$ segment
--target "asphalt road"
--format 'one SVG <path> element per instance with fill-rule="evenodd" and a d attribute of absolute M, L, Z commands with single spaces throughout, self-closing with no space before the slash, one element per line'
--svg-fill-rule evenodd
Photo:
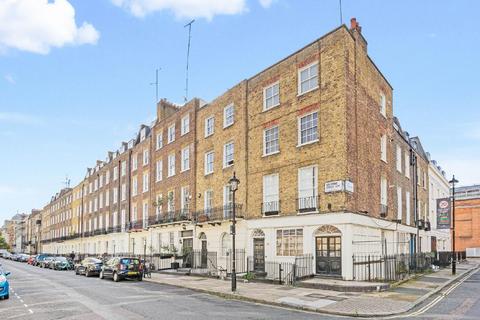
<path fill-rule="evenodd" d="M 449 288 L 445 288 L 441 293 L 449 292 L 448 295 L 437 295 L 430 300 L 440 299 L 436 304 L 423 313 L 415 316 L 415 319 L 473 319 L 477 320 L 480 319 L 480 271 L 477 271 L 469 277 L 464 280 L 459 286 L 452 290 Z"/>
<path fill-rule="evenodd" d="M 86 319 L 90 320 L 103 319 L 221 319 L 348 319 L 344 317 L 329 316 L 238 301 L 227 300 L 186 289 L 146 282 L 126 281 L 115 283 L 113 281 L 74 275 L 73 271 L 56 271 L 38 268 L 22 263 L 0 259 L 6 270 L 12 273 L 9 279 L 11 287 L 10 299 L 0 301 L 0 319 Z M 477 272 L 436 304 L 421 314 L 406 315 L 404 319 L 480 319 L 480 272 Z M 437 298 L 433 297 L 426 304 Z"/>
<path fill-rule="evenodd" d="M 6 270 L 11 272 L 9 279 L 11 287 L 10 299 L 0 301 L 0 319 L 86 319 L 90 320 L 101 319 L 113 319 L 117 320 L 130 319 L 264 319 L 339 319 L 334 317 L 320 317 L 319 315 L 237 301 L 227 300 L 181 288 L 145 282 L 131 281 L 123 281 L 116 283 L 110 280 L 102 280 L 92 277 L 76 276 L 73 271 L 57 271 L 35 267 L 22 263 L 0 259 Z"/>

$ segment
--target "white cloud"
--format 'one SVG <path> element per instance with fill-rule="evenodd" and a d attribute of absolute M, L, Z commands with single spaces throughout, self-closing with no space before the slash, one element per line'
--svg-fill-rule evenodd
<path fill-rule="evenodd" d="M 269 8 L 274 0 L 259 0 L 260 3 L 262 7 L 267 8 Z"/>
<path fill-rule="evenodd" d="M 44 120 L 40 118 L 33 115 L 26 114 L 13 112 L 0 112 L 0 123 L 4 122 L 5 123 L 15 124 L 28 125 L 40 125 L 44 124 Z"/>
<path fill-rule="evenodd" d="M 48 54 L 52 47 L 60 47 L 68 45 L 96 44 L 99 38 L 99 32 L 89 23 L 83 22 L 81 26 L 77 26 L 75 19 L 75 8 L 66 0 L 54 0 L 53 2 L 48 0 L 2 0 L 0 3 L 0 52 L 5 51 L 9 48 L 43 54 Z"/>
<path fill-rule="evenodd" d="M 246 10 L 246 0 L 111 0 L 112 3 L 127 10 L 137 17 L 142 17 L 152 12 L 166 10 L 172 11 L 176 17 L 183 18 L 203 18 L 210 20 L 216 15 L 229 15 L 240 14 Z M 266 2 L 265 0 L 261 2 Z"/>
<path fill-rule="evenodd" d="M 16 82 L 13 76 L 14 75 L 8 74 L 4 76 L 5 80 L 11 84 L 16 84 Z"/>

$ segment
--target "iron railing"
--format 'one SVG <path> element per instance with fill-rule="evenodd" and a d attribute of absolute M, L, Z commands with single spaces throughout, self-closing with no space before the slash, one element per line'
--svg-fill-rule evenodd
<path fill-rule="evenodd" d="M 320 196 L 311 196 L 309 197 L 305 197 L 297 198 L 296 201 L 297 207 L 297 211 L 301 213 L 306 212 L 310 212 L 317 211 L 319 207 L 320 200 Z"/>
<path fill-rule="evenodd" d="M 233 216 L 233 204 L 229 204 L 224 206 L 211 208 L 204 210 L 198 211 L 194 213 L 194 220 L 196 223 L 200 223 L 216 221 L 230 220 Z M 235 204 L 235 208 L 236 218 L 243 218 L 242 204 Z"/>
<path fill-rule="evenodd" d="M 280 212 L 280 200 L 276 200 L 278 201 L 263 202 L 262 205 L 262 214 L 265 216 L 278 215 Z"/>

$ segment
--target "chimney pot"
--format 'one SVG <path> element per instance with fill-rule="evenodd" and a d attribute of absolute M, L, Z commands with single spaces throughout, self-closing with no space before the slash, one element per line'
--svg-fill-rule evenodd
<path fill-rule="evenodd" d="M 351 23 L 351 27 L 352 31 L 354 29 L 357 29 L 355 28 L 359 25 L 358 24 L 355 17 L 353 17 L 353 19 L 352 17 L 350 21 Z"/>

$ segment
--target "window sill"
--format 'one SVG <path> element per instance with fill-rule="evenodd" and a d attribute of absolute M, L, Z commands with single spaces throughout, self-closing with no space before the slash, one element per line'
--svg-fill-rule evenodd
<path fill-rule="evenodd" d="M 265 105 L 262 111 L 262 113 L 265 112 L 269 111 L 280 106 L 280 103 L 277 104 L 272 106 L 271 106 L 268 108 L 266 108 Z"/>
<path fill-rule="evenodd" d="M 214 133 L 209 134 L 204 136 L 205 139 L 211 136 L 213 136 Z"/>
<path fill-rule="evenodd" d="M 297 97 L 301 97 L 301 96 L 313 91 L 317 90 L 319 88 L 318 84 L 317 86 L 308 90 L 304 92 L 298 92 Z"/>
<path fill-rule="evenodd" d="M 188 169 L 184 169 L 179 172 L 182 173 L 183 173 L 190 170 L 190 168 L 186 168 Z"/>
<path fill-rule="evenodd" d="M 299 148 L 307 145 L 313 144 L 319 142 L 319 139 L 317 139 L 301 144 L 299 144 L 295 147 Z"/>
<path fill-rule="evenodd" d="M 229 128 L 229 127 L 233 126 L 234 122 L 233 123 L 226 125 L 223 126 L 223 129 Z"/>
<path fill-rule="evenodd" d="M 189 133 L 189 130 L 188 132 L 182 133 L 181 132 L 181 136 L 183 136 Z"/>
<path fill-rule="evenodd" d="M 229 165 L 225 166 L 224 164 L 223 169 L 227 169 L 233 167 L 233 164 Z"/>
<path fill-rule="evenodd" d="M 388 163 L 386 159 L 382 159 L 382 157 L 380 160 L 385 163 Z"/>
<path fill-rule="evenodd" d="M 211 172 L 205 173 L 204 175 L 205 177 L 208 176 L 212 175 L 214 172 L 213 171 Z"/>
<path fill-rule="evenodd" d="M 317 208 L 316 210 L 308 211 L 301 212 L 297 210 L 297 215 L 303 215 L 316 214 L 320 213 L 319 212 Z"/>
<path fill-rule="evenodd" d="M 268 154 L 263 154 L 262 157 L 266 157 L 276 155 L 280 153 L 280 151 L 275 151 L 277 152 L 273 152 Z"/>

